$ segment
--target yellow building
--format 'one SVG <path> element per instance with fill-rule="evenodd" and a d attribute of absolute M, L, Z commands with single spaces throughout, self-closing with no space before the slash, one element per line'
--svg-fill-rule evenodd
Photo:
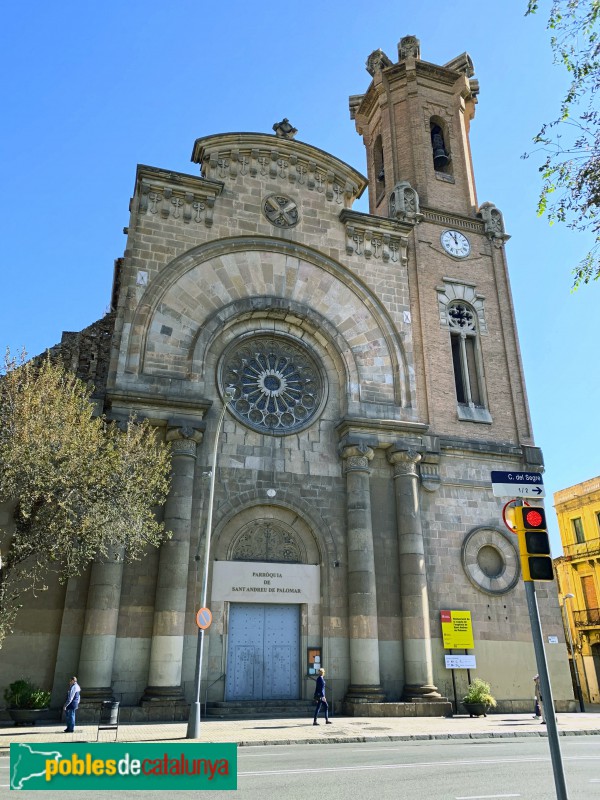
<path fill-rule="evenodd" d="M 600 480 L 600 476 L 555 493 L 554 500 L 564 554 L 555 560 L 559 594 L 568 642 L 572 642 L 571 659 L 575 656 L 575 663 L 571 665 L 575 685 L 579 679 L 584 700 L 590 703 L 600 703 Z"/>

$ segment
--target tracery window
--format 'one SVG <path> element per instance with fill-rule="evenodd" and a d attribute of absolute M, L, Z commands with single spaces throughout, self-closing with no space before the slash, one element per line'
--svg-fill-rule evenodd
<path fill-rule="evenodd" d="M 236 417 L 254 429 L 275 434 L 288 434 L 304 428 L 318 413 L 325 399 L 325 385 L 317 361 L 305 346 L 286 337 L 269 335 L 256 335 L 235 343 L 223 357 L 221 372 L 221 387 L 233 387 L 234 399 L 230 407 Z"/>
<path fill-rule="evenodd" d="M 471 408 L 482 408 L 486 406 L 483 382 L 483 374 L 480 351 L 477 324 L 477 315 L 474 309 L 464 302 L 454 302 L 448 306 L 447 314 L 450 331 L 452 355 L 457 402 Z"/>

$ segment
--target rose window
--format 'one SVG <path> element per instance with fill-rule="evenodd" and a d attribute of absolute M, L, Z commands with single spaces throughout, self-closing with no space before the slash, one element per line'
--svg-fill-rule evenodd
<path fill-rule="evenodd" d="M 318 366 L 307 350 L 301 345 L 283 338 L 273 338 L 264 336 L 240 343 L 226 354 L 222 365 L 221 380 L 223 388 L 232 386 L 234 390 L 234 399 L 230 407 L 237 417 L 254 428 L 280 434 L 288 433 L 305 426 L 316 414 L 323 399 L 323 384 Z"/>

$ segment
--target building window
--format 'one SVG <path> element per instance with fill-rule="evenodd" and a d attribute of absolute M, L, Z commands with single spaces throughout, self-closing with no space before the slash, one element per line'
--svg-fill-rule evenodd
<path fill-rule="evenodd" d="M 582 521 L 581 518 L 575 518 L 571 520 L 576 542 L 578 544 L 584 543 L 585 539 Z"/>
<path fill-rule="evenodd" d="M 473 308 L 462 302 L 455 302 L 450 305 L 447 312 L 450 331 L 455 386 L 458 405 L 474 409 L 486 407 L 483 384 L 483 375 L 477 326 L 477 315 Z"/>
<path fill-rule="evenodd" d="M 450 175 L 452 174 L 451 156 L 448 145 L 448 137 L 446 125 L 442 119 L 438 117 L 432 117 L 430 120 L 430 135 L 434 168 L 436 172 L 444 173 Z"/>
<path fill-rule="evenodd" d="M 598 528 L 600 534 L 600 511 L 597 511 L 596 514 L 596 519 Z"/>
<path fill-rule="evenodd" d="M 381 134 L 376 138 L 373 150 L 374 170 L 376 184 L 375 185 L 376 199 L 378 203 L 380 199 L 385 192 L 385 173 L 383 152 L 382 139 Z"/>
<path fill-rule="evenodd" d="M 223 389 L 230 386 L 234 388 L 234 399 L 230 407 L 231 412 L 242 422 L 255 430 L 280 435 L 296 432 L 311 423 L 320 411 L 326 399 L 326 388 L 319 365 L 310 351 L 301 343 L 288 337 L 258 334 L 235 341 L 223 356 L 221 364 L 221 385 Z"/>

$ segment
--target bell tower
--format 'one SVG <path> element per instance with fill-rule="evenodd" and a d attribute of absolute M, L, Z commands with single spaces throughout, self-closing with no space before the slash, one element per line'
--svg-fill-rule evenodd
<path fill-rule="evenodd" d="M 367 93 L 350 97 L 350 112 L 366 145 L 369 183 L 369 209 L 371 214 L 386 217 L 395 215 L 396 204 L 405 202 L 405 193 L 397 188 L 412 187 L 421 204 L 446 212 L 475 216 L 477 204 L 469 140 L 470 122 L 474 115 L 479 88 L 470 56 L 466 52 L 441 67 L 420 59 L 420 41 L 415 36 L 405 36 L 398 44 L 398 60 L 395 64 L 379 49 L 369 56 L 366 67 L 373 79 Z"/>

